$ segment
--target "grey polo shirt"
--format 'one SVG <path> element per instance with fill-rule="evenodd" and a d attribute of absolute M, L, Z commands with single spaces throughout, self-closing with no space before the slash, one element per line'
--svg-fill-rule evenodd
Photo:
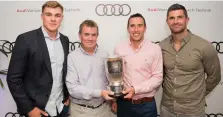
<path fill-rule="evenodd" d="M 68 62 L 67 66 L 68 66 L 67 70 L 66 83 L 67 87 L 70 94 L 72 103 L 78 104 L 82 104 L 90 106 L 97 106 L 101 104 L 104 100 L 101 96 L 101 91 L 105 89 L 107 89 L 108 83 L 108 81 L 105 72 L 105 61 L 108 56 L 108 52 L 105 51 L 97 47 L 93 55 L 88 55 L 90 54 L 86 53 L 82 47 L 80 47 L 71 52 L 68 56 Z"/>

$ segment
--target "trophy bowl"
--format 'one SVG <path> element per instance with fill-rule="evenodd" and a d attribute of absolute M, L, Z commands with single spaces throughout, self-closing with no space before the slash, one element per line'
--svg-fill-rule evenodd
<path fill-rule="evenodd" d="M 108 79 L 109 83 L 110 90 L 114 92 L 114 96 L 117 97 L 122 96 L 122 92 L 124 87 L 123 80 L 123 59 L 120 57 L 109 57 L 111 58 L 107 58 L 106 63 L 106 75 Z"/>

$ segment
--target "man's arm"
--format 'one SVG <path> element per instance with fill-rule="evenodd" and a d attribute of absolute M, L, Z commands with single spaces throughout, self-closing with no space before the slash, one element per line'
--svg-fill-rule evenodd
<path fill-rule="evenodd" d="M 146 81 L 141 84 L 138 84 L 138 85 L 134 87 L 135 90 L 135 94 L 145 93 L 146 92 L 150 92 L 154 90 L 161 85 L 161 84 L 163 80 L 163 63 L 162 52 L 160 48 L 161 47 L 157 47 L 156 52 L 156 54 L 153 61 L 151 68 L 152 73 L 150 78 Z"/>
<path fill-rule="evenodd" d="M 210 44 L 206 46 L 203 52 L 203 59 L 202 63 L 203 61 L 204 70 L 207 75 L 206 82 L 206 95 L 208 95 L 218 84 L 221 80 L 221 72 L 220 63 L 217 52 L 216 51 L 214 47 Z"/>
<path fill-rule="evenodd" d="M 80 84 L 79 79 L 78 73 L 75 67 L 76 67 L 72 59 L 71 54 L 68 55 L 67 64 L 67 70 L 66 83 L 69 93 L 71 97 L 76 97 L 74 98 L 81 99 L 90 100 L 95 97 L 100 97 L 101 95 L 102 90 L 98 89 L 96 89 L 88 88 L 82 84 Z"/>
<path fill-rule="evenodd" d="M 16 103 L 18 108 L 21 113 L 26 114 L 31 111 L 34 107 L 31 100 L 30 99 L 27 95 L 25 91 L 24 86 L 23 80 L 25 73 L 27 69 L 28 63 L 28 46 L 27 46 L 23 36 L 21 35 L 19 35 L 16 40 L 15 45 L 13 49 L 11 58 L 8 71 L 7 77 L 7 81 L 9 88 L 10 91 Z"/>

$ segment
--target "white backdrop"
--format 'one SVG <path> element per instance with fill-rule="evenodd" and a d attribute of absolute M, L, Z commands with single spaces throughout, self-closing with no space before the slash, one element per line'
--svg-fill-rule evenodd
<path fill-rule="evenodd" d="M 130 15 L 138 12 L 142 14 L 145 18 L 147 25 L 147 31 L 145 34 L 146 39 L 153 41 L 159 41 L 163 39 L 170 34 L 168 27 L 165 21 L 168 7 L 174 3 L 179 3 L 183 5 L 188 9 L 188 13 L 190 20 L 188 28 L 194 33 L 210 41 L 221 42 L 223 35 L 222 31 L 223 29 L 223 17 L 222 10 L 223 2 L 205 2 L 183 1 L 179 2 L 173 1 L 166 1 L 164 2 L 158 1 L 97 1 L 85 2 L 75 1 L 61 1 L 60 3 L 64 6 L 65 10 L 64 15 L 64 19 L 60 31 L 64 34 L 68 36 L 71 42 L 78 41 L 78 35 L 79 25 L 83 20 L 87 19 L 91 19 L 97 22 L 99 26 L 99 37 L 98 44 L 108 51 L 111 54 L 116 44 L 123 40 L 128 39 L 127 26 L 127 21 Z M 0 24 L 0 30 L 1 36 L 0 40 L 7 40 L 10 42 L 14 42 L 17 36 L 22 33 L 31 30 L 38 28 L 42 25 L 41 17 L 40 16 L 41 12 L 41 8 L 45 1 L 33 1 L 27 2 L 18 1 L 16 2 L 0 2 L 1 13 Z M 223 113 L 223 105 L 222 107 L 223 99 L 223 86 L 221 82 L 217 87 L 207 98 L 207 104 L 206 113 Z M 7 112 L 16 112 L 15 102 L 14 104 L 6 85 L 6 89 L 0 89 L 0 117 L 4 117 Z M 123 5 L 123 14 L 127 14 L 130 9 L 130 14 L 126 16 L 98 16 L 96 12 L 103 13 L 103 9 L 100 7 L 96 10 L 96 6 L 100 4 L 108 5 L 108 10 L 107 14 L 111 14 L 111 8 L 108 4 L 112 5 L 117 4 L 114 8 L 115 14 L 119 13 L 119 5 Z M 8 58 L 4 56 L 6 55 L 0 54 L 0 70 L 7 69 L 9 58 L 10 60 L 10 53 Z M 221 60 L 221 64 L 223 61 L 223 54 L 220 53 L 223 49 L 221 50 L 220 42 L 219 45 L 213 44 L 219 52 L 219 56 Z M 156 93 L 157 106 L 159 107 L 162 89 L 161 89 Z M 5 81 L 5 76 L 0 76 L 3 81 Z M 122 4 L 126 4 L 130 6 L 129 8 Z M 0 41 L 0 45 L 4 42 Z"/>

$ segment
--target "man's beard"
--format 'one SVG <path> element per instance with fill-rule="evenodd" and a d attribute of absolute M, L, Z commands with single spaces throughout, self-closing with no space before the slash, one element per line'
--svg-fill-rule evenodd
<path fill-rule="evenodd" d="M 185 32 L 183 31 L 187 28 L 182 28 L 181 30 L 177 31 L 172 30 L 170 29 L 172 34 L 179 34 L 183 32 Z"/>

